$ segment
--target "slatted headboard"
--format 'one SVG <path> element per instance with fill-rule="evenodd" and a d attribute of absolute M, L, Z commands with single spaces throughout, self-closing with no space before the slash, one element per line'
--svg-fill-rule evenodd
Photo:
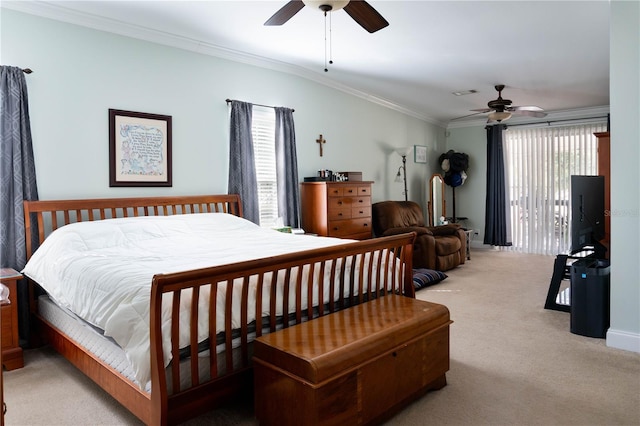
<path fill-rule="evenodd" d="M 37 247 L 32 247 L 32 233 L 38 231 L 38 242 L 42 243 L 49 234 L 60 227 L 75 222 L 90 221 L 121 217 L 154 216 L 216 212 L 230 213 L 242 217 L 242 207 L 240 198 L 238 194 L 204 195 L 160 197 L 122 198 L 72 200 L 24 201 L 25 229 L 27 260 L 29 259 Z M 33 226 L 34 220 L 37 227 Z"/>

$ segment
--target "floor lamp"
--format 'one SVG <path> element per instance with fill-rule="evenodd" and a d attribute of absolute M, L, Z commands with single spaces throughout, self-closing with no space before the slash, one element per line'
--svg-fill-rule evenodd
<path fill-rule="evenodd" d="M 407 178 L 406 180 L 406 158 L 411 148 L 399 148 L 401 149 L 396 149 L 396 153 L 402 157 L 402 164 L 399 168 L 395 180 L 396 183 L 404 182 L 404 191 L 405 201 L 408 201 Z M 402 170 L 402 175 L 401 173 Z"/>

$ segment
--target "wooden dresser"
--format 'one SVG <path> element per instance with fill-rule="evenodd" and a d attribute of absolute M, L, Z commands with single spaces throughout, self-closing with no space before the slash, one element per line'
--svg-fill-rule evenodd
<path fill-rule="evenodd" d="M 1 362 L 6 370 L 11 370 L 23 367 L 23 349 L 19 346 L 18 325 L 18 306 L 17 299 L 18 295 L 16 286 L 18 280 L 22 279 L 22 275 L 11 268 L 2 268 L 0 271 L 0 282 L 5 285 L 9 290 L 9 299 L 10 303 L 1 307 L 1 329 L 0 334 L 2 357 Z"/>
<path fill-rule="evenodd" d="M 367 239 L 372 237 L 371 210 L 371 189 L 373 182 L 369 181 L 350 181 L 348 182 L 307 182 L 301 183 L 301 194 L 302 228 L 308 233 L 312 233 L 322 236 L 357 239 Z"/>

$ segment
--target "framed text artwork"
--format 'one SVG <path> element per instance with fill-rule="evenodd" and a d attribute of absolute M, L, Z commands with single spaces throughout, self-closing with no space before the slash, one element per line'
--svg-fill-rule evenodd
<path fill-rule="evenodd" d="M 426 146 L 414 145 L 414 162 L 417 163 L 426 163 L 427 161 L 427 148 Z"/>
<path fill-rule="evenodd" d="M 127 111 L 114 109 L 109 109 L 109 187 L 115 187 L 172 186 L 172 116 Z"/>

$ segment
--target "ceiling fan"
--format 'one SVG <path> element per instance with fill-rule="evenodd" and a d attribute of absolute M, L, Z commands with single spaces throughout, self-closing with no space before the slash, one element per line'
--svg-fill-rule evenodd
<path fill-rule="evenodd" d="M 463 117 L 466 117 L 483 113 L 489 113 L 487 122 L 491 122 L 495 121 L 500 122 L 509 119 L 512 115 L 529 116 L 538 118 L 542 118 L 547 115 L 542 108 L 535 106 L 511 106 L 512 101 L 507 99 L 503 99 L 501 95 L 502 90 L 505 88 L 505 85 L 500 84 L 495 86 L 495 88 L 498 92 L 498 98 L 487 103 L 488 108 L 472 109 L 475 113 Z"/>
<path fill-rule="evenodd" d="M 370 5 L 366 1 L 358 0 L 292 0 L 287 3 L 270 18 L 266 21 L 264 25 L 269 26 L 276 26 L 283 25 L 305 6 L 317 8 L 325 13 L 343 9 L 360 25 L 371 34 L 389 25 L 385 18 L 383 17 Z"/>

